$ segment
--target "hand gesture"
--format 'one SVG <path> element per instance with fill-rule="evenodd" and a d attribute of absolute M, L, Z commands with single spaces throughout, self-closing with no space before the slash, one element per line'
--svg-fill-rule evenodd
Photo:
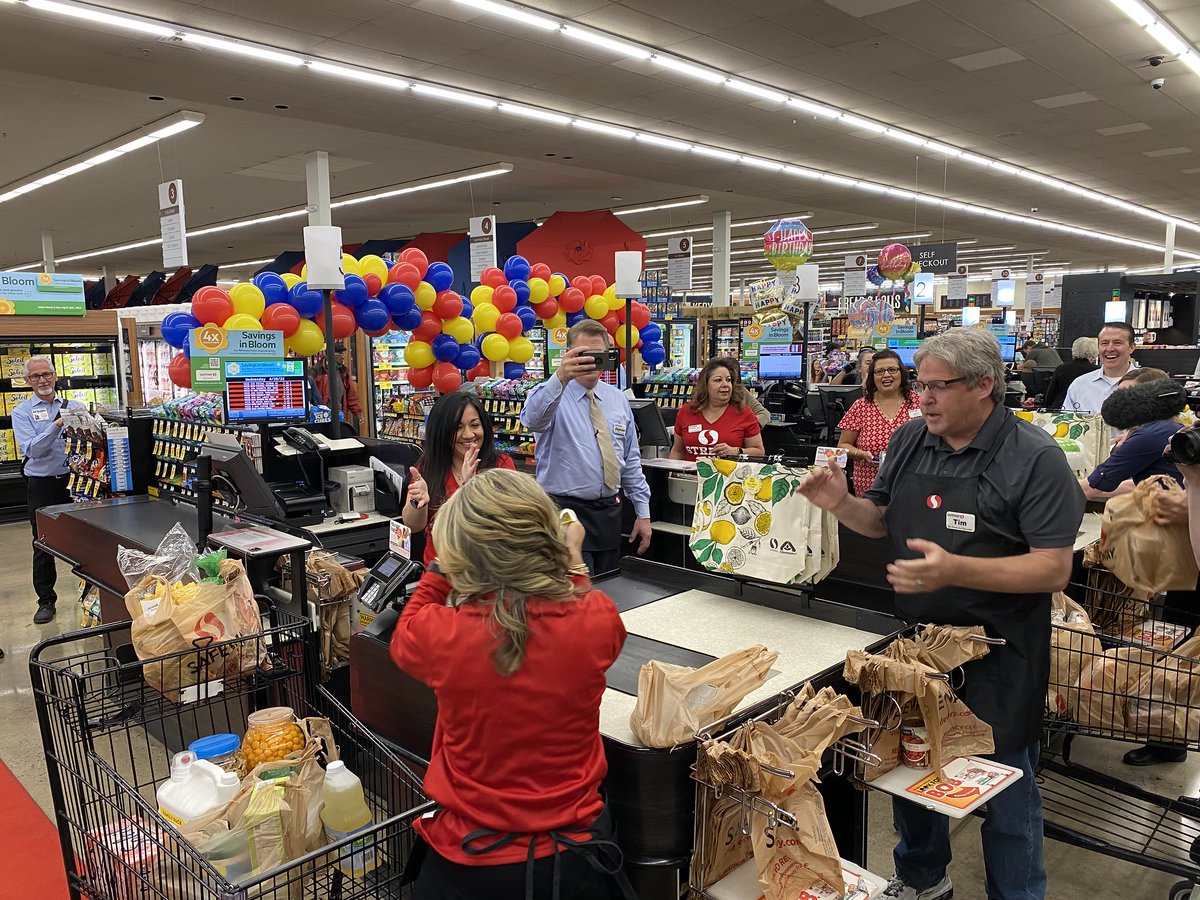
<path fill-rule="evenodd" d="M 590 374 L 596 371 L 594 360 L 591 354 L 597 351 L 586 347 L 578 346 L 568 350 L 561 356 L 556 375 L 564 385 L 578 377 Z"/>
<path fill-rule="evenodd" d="M 849 495 L 848 487 L 844 471 L 836 462 L 833 454 L 827 450 L 826 468 L 817 468 L 815 472 L 800 482 L 799 493 L 821 510 L 832 511 L 844 501 Z"/>
<path fill-rule="evenodd" d="M 585 531 L 582 525 L 576 520 L 567 525 L 565 531 L 565 542 L 570 555 L 570 561 L 572 565 L 583 565 L 582 549 L 585 537 Z"/>
<path fill-rule="evenodd" d="M 418 469 L 414 467 L 410 467 L 410 483 L 408 489 L 408 499 L 410 504 L 415 508 L 420 509 L 426 507 L 429 502 L 429 496 L 428 487 Z"/>
<path fill-rule="evenodd" d="M 948 574 L 950 568 L 951 554 L 938 545 L 930 541 L 910 538 L 907 542 L 908 548 L 924 555 L 920 558 L 894 561 L 887 568 L 887 577 L 895 592 L 902 594 L 927 593 L 939 590 L 950 585 Z"/>
<path fill-rule="evenodd" d="M 471 446 L 464 454 L 464 459 L 461 472 L 460 483 L 464 484 L 477 473 L 479 464 L 479 448 L 475 446 Z"/>
<path fill-rule="evenodd" d="M 734 457 L 741 453 L 741 449 L 734 447 L 723 442 L 713 445 L 713 452 L 714 456 L 723 458 Z"/>
<path fill-rule="evenodd" d="M 1153 496 L 1154 523 L 1160 527 L 1188 524 L 1188 497 L 1186 492 L 1172 491 L 1158 491 Z"/>

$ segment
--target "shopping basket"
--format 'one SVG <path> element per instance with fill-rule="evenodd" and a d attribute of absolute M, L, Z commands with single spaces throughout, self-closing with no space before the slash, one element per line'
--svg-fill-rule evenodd
<path fill-rule="evenodd" d="M 404 865 L 414 840 L 412 822 L 432 807 L 422 792 L 419 778 L 318 683 L 315 643 L 310 621 L 275 611 L 261 633 L 221 644 L 138 661 L 129 645 L 129 623 L 115 623 L 68 634 L 40 643 L 30 654 L 31 677 L 64 860 L 72 897 L 100 900 L 251 900 L 395 898 L 403 896 Z M 344 839 L 241 882 L 231 883 L 156 812 L 155 788 L 169 777 L 171 757 L 197 737 L 222 732 L 244 733 L 247 714 L 260 708 L 290 705 L 298 716 L 327 716 L 346 766 L 360 777 L 375 823 L 368 832 Z M 146 684 L 148 667 L 184 667 L 187 686 L 173 700 Z M 346 876 L 364 851 L 373 853 L 378 865 L 368 875 Z M 231 655 L 256 662 L 228 678 L 220 661 Z"/>

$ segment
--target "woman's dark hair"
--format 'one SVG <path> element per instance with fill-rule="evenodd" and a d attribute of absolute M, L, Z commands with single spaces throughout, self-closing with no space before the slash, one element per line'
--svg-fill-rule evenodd
<path fill-rule="evenodd" d="M 475 395 L 461 390 L 444 395 L 434 403 L 427 419 L 421 473 L 428 486 L 430 511 L 435 511 L 446 497 L 445 482 L 452 469 L 454 447 L 463 413 L 470 406 L 478 413 L 482 425 L 483 439 L 479 455 L 479 472 L 495 468 L 498 456 L 494 441 L 492 420 L 482 403 Z"/>
<path fill-rule="evenodd" d="M 865 378 L 863 380 L 864 395 L 873 402 L 876 389 L 874 378 L 876 368 L 882 360 L 894 360 L 900 369 L 900 392 L 903 399 L 907 401 L 911 393 L 910 378 L 909 370 L 895 351 L 888 349 L 883 349 L 876 352 Z"/>
<path fill-rule="evenodd" d="M 740 366 L 738 360 L 731 357 L 717 357 L 709 360 L 703 368 L 694 387 L 689 404 L 693 411 L 699 412 L 706 406 L 709 400 L 709 394 L 707 384 L 708 379 L 717 369 L 722 368 L 730 373 L 733 385 L 730 401 L 739 411 L 746 402 L 745 389 L 740 380 Z"/>

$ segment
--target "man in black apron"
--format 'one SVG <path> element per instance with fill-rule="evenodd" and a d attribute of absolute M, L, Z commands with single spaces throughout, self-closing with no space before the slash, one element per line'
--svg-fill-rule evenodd
<path fill-rule="evenodd" d="M 875 483 L 862 499 L 848 495 L 844 473 L 834 464 L 810 477 L 801 492 L 849 527 L 869 537 L 890 537 L 898 558 L 888 566 L 888 577 L 896 593 L 897 613 L 908 622 L 984 626 L 989 635 L 1007 640 L 980 660 L 964 665 L 961 697 L 978 716 L 993 727 L 996 751 L 992 759 L 1022 769 L 1023 778 L 989 801 L 982 835 L 988 900 L 1042 900 L 1047 883 L 1042 860 L 1042 804 L 1034 777 L 1049 673 L 1050 594 L 1066 585 L 1085 501 L 1061 451 L 1048 435 L 1003 408 L 1003 365 L 996 340 L 985 332 L 963 329 L 927 340 L 915 356 L 922 416 L 895 432 Z M 896 875 L 884 896 L 904 900 L 945 900 L 954 892 L 946 870 L 951 858 L 948 818 L 897 798 L 893 809 L 901 839 L 894 853 Z"/>

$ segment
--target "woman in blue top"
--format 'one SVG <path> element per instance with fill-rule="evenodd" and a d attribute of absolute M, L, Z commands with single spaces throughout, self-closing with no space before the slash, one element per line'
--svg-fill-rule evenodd
<path fill-rule="evenodd" d="M 1186 406 L 1186 391 L 1162 370 L 1143 368 L 1127 373 L 1102 407 L 1102 418 L 1112 427 L 1127 430 L 1124 438 L 1107 459 L 1079 483 L 1088 499 L 1106 498 L 1131 491 L 1135 484 L 1153 475 L 1167 475 L 1182 483 L 1182 475 L 1173 463 L 1164 458 L 1163 453 L 1171 436 L 1183 427 L 1175 418 Z"/>

